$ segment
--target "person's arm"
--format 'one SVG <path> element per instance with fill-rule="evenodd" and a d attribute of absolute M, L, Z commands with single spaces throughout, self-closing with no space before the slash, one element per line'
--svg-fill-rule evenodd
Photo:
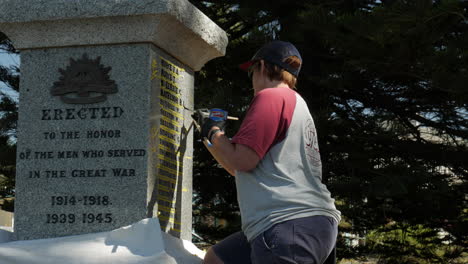
<path fill-rule="evenodd" d="M 216 160 L 221 165 L 233 176 L 235 176 L 236 171 L 249 171 L 255 168 L 260 160 L 260 158 L 255 151 L 247 146 L 240 144 L 235 144 L 230 141 L 224 134 L 224 132 L 219 132 L 212 136 L 212 143 L 210 147 L 205 143 L 209 151 Z M 218 127 L 213 127 L 214 130 Z"/>
<path fill-rule="evenodd" d="M 212 146 L 207 145 L 208 149 L 213 156 L 231 175 L 235 176 L 236 171 L 248 171 L 253 170 L 268 151 L 270 147 L 284 139 L 288 128 L 292 118 L 296 102 L 296 97 L 295 92 L 288 88 L 273 88 L 260 91 L 255 97 L 249 108 L 248 112 L 238 131 L 231 141 L 224 134 L 224 132 L 218 132 L 211 137 Z M 220 127 L 214 126 L 210 128 L 210 132 Z"/>

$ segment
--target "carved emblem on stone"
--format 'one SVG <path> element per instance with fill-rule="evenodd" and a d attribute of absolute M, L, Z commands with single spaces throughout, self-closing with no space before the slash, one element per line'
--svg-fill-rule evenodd
<path fill-rule="evenodd" d="M 109 73 L 112 67 L 105 67 L 100 63 L 101 57 L 97 57 L 96 59 L 89 59 L 86 53 L 80 59 L 76 60 L 70 57 L 70 64 L 65 70 L 61 68 L 58 70 L 61 74 L 59 81 L 55 82 L 51 90 L 51 94 L 55 96 L 59 96 L 63 102 L 71 104 L 89 104 L 107 101 L 107 95 L 118 92 L 117 86 L 113 80 L 110 80 Z"/>

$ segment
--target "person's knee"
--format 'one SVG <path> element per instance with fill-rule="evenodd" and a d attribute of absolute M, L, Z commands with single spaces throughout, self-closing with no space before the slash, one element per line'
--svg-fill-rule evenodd
<path fill-rule="evenodd" d="M 212 248 L 209 248 L 209 249 L 206 254 L 204 259 L 203 264 L 224 264 L 224 262 L 217 256 Z"/>

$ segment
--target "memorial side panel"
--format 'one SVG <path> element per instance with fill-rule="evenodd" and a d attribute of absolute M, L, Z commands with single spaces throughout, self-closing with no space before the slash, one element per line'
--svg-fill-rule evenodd
<path fill-rule="evenodd" d="M 155 136 L 152 143 L 153 167 L 152 175 L 155 179 L 155 188 L 153 192 L 156 197 L 155 201 L 157 209 L 157 215 L 160 221 L 162 230 L 184 239 L 191 240 L 192 208 L 192 172 L 193 134 L 194 128 L 192 124 L 194 82 L 192 70 L 179 62 L 169 55 L 153 46 L 151 57 L 151 79 L 155 96 L 152 101 L 153 111 L 157 117 L 152 124 L 152 132 Z"/>

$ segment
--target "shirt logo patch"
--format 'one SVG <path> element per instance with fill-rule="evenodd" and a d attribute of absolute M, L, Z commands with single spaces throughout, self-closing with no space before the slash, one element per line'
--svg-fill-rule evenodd
<path fill-rule="evenodd" d="M 305 143 L 306 153 L 310 161 L 313 166 L 321 166 L 321 161 L 318 143 L 316 131 L 315 126 L 312 120 L 308 119 L 306 124 L 304 133 Z"/>

